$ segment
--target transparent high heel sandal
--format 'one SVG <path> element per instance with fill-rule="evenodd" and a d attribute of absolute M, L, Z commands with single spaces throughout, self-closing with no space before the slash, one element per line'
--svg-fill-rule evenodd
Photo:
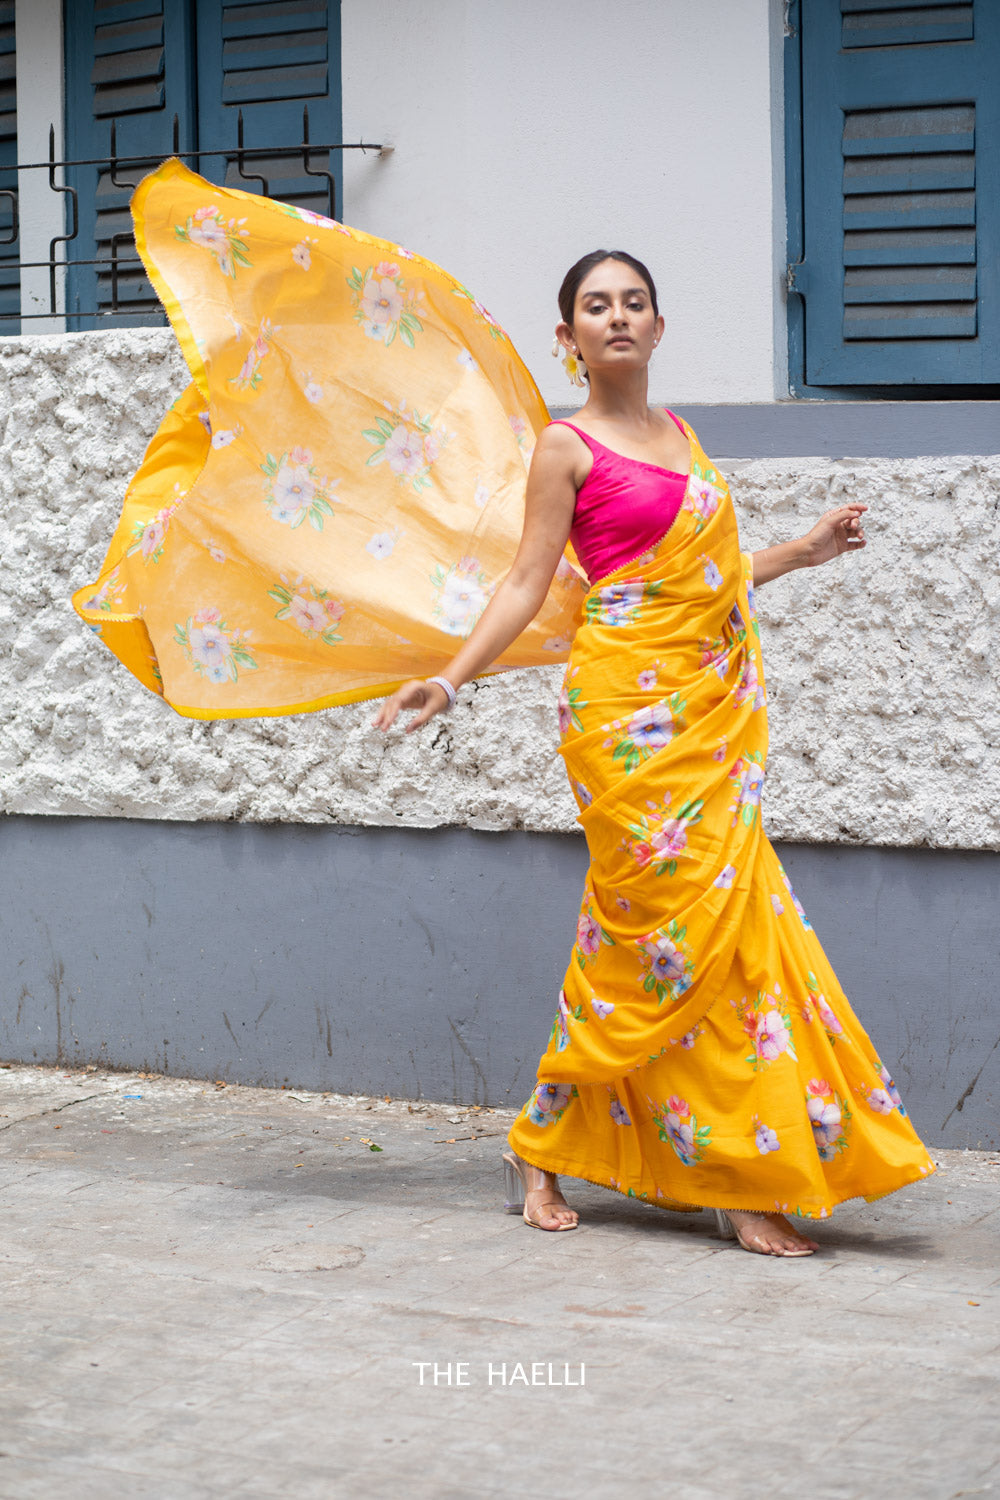
<path fill-rule="evenodd" d="M 717 1208 L 713 1209 L 720 1238 L 734 1240 L 745 1250 L 759 1254 L 779 1254 L 784 1257 L 795 1258 L 815 1253 L 812 1247 L 804 1245 L 799 1248 L 778 1252 L 762 1250 L 750 1243 L 740 1234 L 738 1226 L 725 1210 Z M 767 1221 L 772 1217 L 766 1211 L 755 1215 L 756 1218 Z"/>
<path fill-rule="evenodd" d="M 530 1226 L 557 1232 L 578 1228 L 578 1222 L 564 1222 L 551 1226 L 543 1225 L 528 1215 L 526 1204 L 526 1193 L 536 1187 L 544 1186 L 542 1179 L 546 1175 L 542 1170 L 526 1162 L 512 1151 L 503 1152 L 505 1200 L 504 1211 L 510 1213 L 521 1213 L 524 1222 Z M 539 1205 L 539 1209 L 550 1208 L 563 1208 L 567 1205 L 553 1201 L 549 1204 Z M 532 1181 L 533 1173 L 538 1181 Z"/>

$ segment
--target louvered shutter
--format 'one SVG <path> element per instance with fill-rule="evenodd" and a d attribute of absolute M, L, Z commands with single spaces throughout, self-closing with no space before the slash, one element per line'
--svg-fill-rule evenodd
<path fill-rule="evenodd" d="M 309 140 L 321 144 L 339 143 L 341 128 L 340 44 L 339 2 L 324 0 L 198 0 L 197 16 L 199 132 L 205 148 L 237 145 L 239 115 L 243 117 L 245 146 L 259 148 L 297 146 L 303 139 L 303 110 L 307 108 Z M 251 191 L 265 191 L 271 196 L 323 213 L 339 211 L 340 153 L 310 152 L 307 173 L 301 155 L 250 157 L 241 172 L 235 157 L 203 160 L 201 170 L 215 180 Z"/>
<path fill-rule="evenodd" d="M 801 0 L 804 260 L 794 279 L 805 300 L 806 381 L 816 385 L 987 383 L 1000 380 L 1000 91 L 996 83 L 1000 44 L 1000 4 L 995 0 Z"/>
<path fill-rule="evenodd" d="M 298 146 L 303 137 L 303 108 L 308 108 L 310 141 L 329 144 L 340 140 L 340 37 L 338 0 L 196 0 L 76 0 L 66 7 L 67 85 L 67 155 L 71 158 L 107 157 L 110 151 L 110 123 L 115 119 L 118 154 L 166 157 L 173 149 L 173 118 L 179 116 L 180 152 L 223 148 L 223 154 L 190 160 L 209 179 L 287 199 L 325 214 L 339 194 L 339 153 L 312 152 L 305 172 L 302 156 L 246 157 L 241 175 L 237 150 L 241 112 L 246 149 Z M 78 190 L 80 233 L 68 252 L 71 259 L 98 259 L 98 264 L 70 269 L 68 311 L 111 308 L 111 236 L 130 231 L 128 202 L 133 186 L 149 167 L 121 168 L 113 176 L 107 168 L 71 168 L 68 179 Z M 118 302 L 129 310 L 127 316 L 69 317 L 71 329 L 163 322 L 155 297 L 139 269 L 118 276 Z M 118 257 L 133 254 L 130 240 L 121 240 Z"/>
<path fill-rule="evenodd" d="M 111 122 L 115 121 L 117 154 L 165 157 L 173 150 L 173 120 L 178 117 L 181 150 L 195 146 L 194 67 L 190 6 L 183 0 L 75 0 L 66 7 L 66 138 L 68 159 L 102 158 L 110 156 Z M 111 309 L 112 301 L 111 251 L 113 235 L 127 236 L 118 242 L 118 259 L 135 259 L 128 205 L 133 188 L 152 164 L 119 168 L 113 175 L 107 167 L 83 166 L 67 169 L 67 182 L 78 190 L 79 236 L 66 247 L 69 260 L 96 259 L 97 264 L 71 267 L 68 278 L 67 312 Z M 136 265 L 118 276 L 117 299 L 129 316 L 69 317 L 69 329 L 155 324 L 163 321 L 154 293 Z"/>
<path fill-rule="evenodd" d="M 17 188 L 16 62 L 14 0 L 0 0 L 0 316 L 0 335 L 19 333 L 20 285 L 18 269 L 19 245 L 16 230 L 15 200 L 11 196 Z"/>

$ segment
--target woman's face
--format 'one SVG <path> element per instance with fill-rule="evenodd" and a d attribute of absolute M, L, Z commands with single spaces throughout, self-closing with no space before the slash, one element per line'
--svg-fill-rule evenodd
<path fill-rule="evenodd" d="M 576 295 L 572 328 L 563 322 L 556 331 L 561 341 L 572 349 L 575 345 L 588 370 L 636 369 L 645 367 L 663 332 L 664 319 L 654 313 L 648 287 L 639 273 L 627 263 L 609 259 L 595 266 L 581 283 Z"/>

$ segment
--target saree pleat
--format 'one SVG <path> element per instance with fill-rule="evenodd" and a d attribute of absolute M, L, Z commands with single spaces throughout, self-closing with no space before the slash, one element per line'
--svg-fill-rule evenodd
<path fill-rule="evenodd" d="M 846 1197 L 876 1198 L 935 1170 L 888 1072 L 848 1001 L 760 823 L 767 750 L 766 699 L 749 555 L 741 553 L 729 491 L 686 425 L 693 459 L 682 512 L 656 547 L 592 586 L 571 648 L 560 704 L 561 749 L 591 853 L 575 943 L 535 1087 L 510 1132 L 510 1144 L 526 1160 L 547 1170 L 587 1179 L 666 1208 L 703 1206 L 789 1211 L 820 1219 Z"/>

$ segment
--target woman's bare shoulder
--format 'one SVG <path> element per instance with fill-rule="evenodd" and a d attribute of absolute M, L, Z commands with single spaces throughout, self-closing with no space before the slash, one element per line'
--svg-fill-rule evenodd
<path fill-rule="evenodd" d="M 554 421 L 540 431 L 536 441 L 534 459 L 547 468 L 553 470 L 563 470 L 571 474 L 578 487 L 592 464 L 592 455 L 586 443 L 573 428 L 559 421 Z"/>

